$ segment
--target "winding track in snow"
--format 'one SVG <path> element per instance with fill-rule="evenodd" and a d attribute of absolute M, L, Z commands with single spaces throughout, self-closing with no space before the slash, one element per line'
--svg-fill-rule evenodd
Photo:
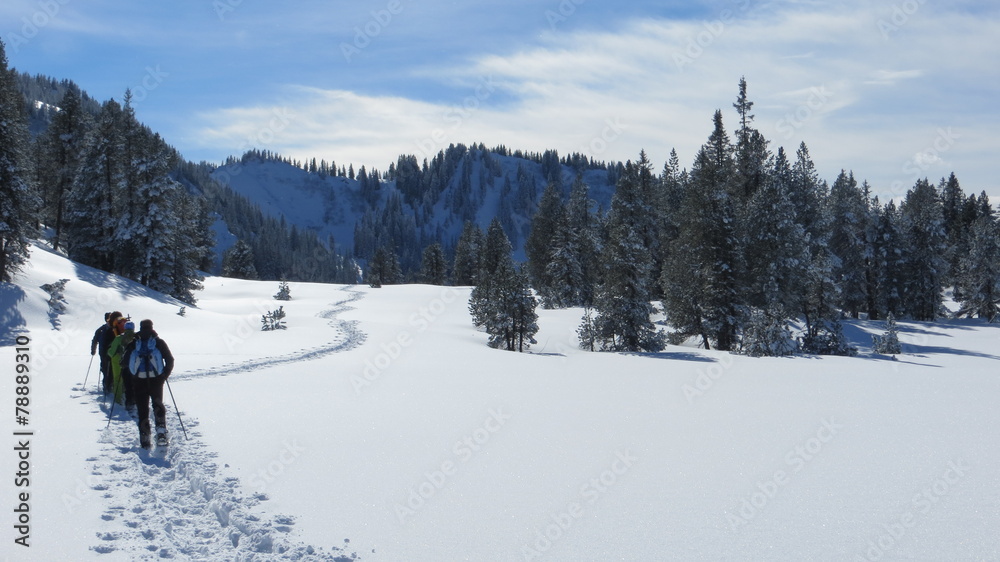
<path fill-rule="evenodd" d="M 337 332 L 338 338 L 328 344 L 284 355 L 250 360 L 241 363 L 206 369 L 186 371 L 170 376 L 175 380 L 182 380 L 212 376 L 222 376 L 253 371 L 262 368 L 315 359 L 331 354 L 350 350 L 359 346 L 366 340 L 366 334 L 360 330 L 358 320 L 348 321 L 339 318 L 340 313 L 354 309 L 348 304 L 363 298 L 364 293 L 356 290 L 351 286 L 346 286 L 340 290 L 349 294 L 348 298 L 333 304 L 333 308 L 321 312 L 316 315 L 329 320 L 331 325 Z"/>
<path fill-rule="evenodd" d="M 100 452 L 86 461 L 90 467 L 87 496 L 96 495 L 106 502 L 102 523 L 90 548 L 97 553 L 113 553 L 134 560 L 178 559 L 183 560 L 230 560 L 249 561 L 276 560 L 349 562 L 359 558 L 347 547 L 316 548 L 294 539 L 294 517 L 271 513 L 265 508 L 266 494 L 246 494 L 238 478 L 222 475 L 216 459 L 217 455 L 206 446 L 198 429 L 198 420 L 181 413 L 190 439 L 185 439 L 176 414 L 168 401 L 167 424 L 172 443 L 165 452 L 147 452 L 139 447 L 135 421 L 119 407 L 115 409 L 110 428 L 100 430 Z M 185 373 L 182 378 L 223 375 L 316 358 L 358 347 L 366 338 L 356 321 L 342 321 L 338 315 L 352 308 L 347 304 L 362 298 L 364 293 L 344 287 L 349 297 L 320 313 L 342 337 L 331 344 L 288 355 L 247 362 L 217 369 Z M 94 412 L 107 419 L 108 409 L 99 400 L 81 402 L 94 407 Z M 100 397 L 78 386 L 74 390 L 74 398 Z"/>

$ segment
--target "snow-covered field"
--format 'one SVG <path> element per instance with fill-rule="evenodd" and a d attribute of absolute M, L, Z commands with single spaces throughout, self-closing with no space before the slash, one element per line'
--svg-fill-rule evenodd
<path fill-rule="evenodd" d="M 10 560 L 268 560 L 353 559 L 387 561 L 460 560 L 1000 560 L 1000 327 L 965 321 L 902 325 L 905 353 L 896 361 L 870 354 L 870 333 L 883 331 L 880 323 L 850 322 L 847 333 L 862 350 L 857 358 L 805 357 L 762 360 L 678 346 L 657 354 L 596 354 L 577 350 L 574 334 L 581 310 L 540 311 L 539 343 L 527 355 L 491 350 L 469 320 L 466 288 L 403 286 L 378 289 L 291 283 L 291 302 L 273 301 L 279 284 L 209 277 L 195 307 L 178 316 L 179 303 L 34 247 L 30 265 L 14 284 L 0 287 L 3 432 L 0 497 L 3 556 Z M 188 439 L 168 398 L 168 425 L 173 441 L 165 456 L 140 451 L 135 423 L 116 410 L 108 428 L 94 364 L 86 386 L 90 339 L 106 311 L 115 309 L 153 322 L 178 359 L 171 386 Z M 30 370 L 28 425 L 16 423 L 17 337 L 26 335 Z M 41 285 L 67 277 L 65 314 L 51 318 Z M 284 305 L 288 330 L 260 332 L 260 315 Z"/>

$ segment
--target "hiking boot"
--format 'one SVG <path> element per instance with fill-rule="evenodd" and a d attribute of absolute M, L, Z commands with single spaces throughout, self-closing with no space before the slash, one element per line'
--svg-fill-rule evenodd
<path fill-rule="evenodd" d="M 157 428 L 156 441 L 157 446 L 164 446 L 168 445 L 168 441 L 167 434 L 165 428 Z"/>
<path fill-rule="evenodd" d="M 150 436 L 149 433 L 140 433 L 140 446 L 144 449 L 149 449 L 151 446 Z"/>

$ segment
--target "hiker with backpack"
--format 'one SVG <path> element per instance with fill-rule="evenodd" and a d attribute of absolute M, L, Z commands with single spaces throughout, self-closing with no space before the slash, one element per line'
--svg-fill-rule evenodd
<path fill-rule="evenodd" d="M 113 329 L 116 335 L 109 347 L 108 352 L 113 378 L 114 399 L 117 403 L 122 404 L 129 410 L 135 408 L 135 404 L 133 392 L 132 378 L 128 370 L 123 368 L 124 351 L 135 336 L 134 323 L 126 318 L 119 318 Z"/>
<path fill-rule="evenodd" d="M 140 328 L 132 342 L 125 349 L 122 366 L 127 369 L 132 378 L 134 396 L 137 408 L 140 439 L 140 446 L 147 449 L 151 446 L 150 440 L 151 436 L 149 415 L 150 401 L 152 402 L 156 434 L 156 442 L 158 446 L 167 446 L 166 411 L 163 401 L 163 387 L 174 366 L 174 359 L 165 341 L 161 339 L 154 329 L 152 320 L 145 319 L 140 322 Z"/>
<path fill-rule="evenodd" d="M 102 375 L 102 389 L 105 394 L 109 393 L 112 389 L 113 380 L 110 365 L 110 358 L 107 353 L 114 336 L 109 337 L 114 321 L 122 315 L 118 311 L 105 313 L 105 323 L 96 330 L 91 343 L 91 355 L 99 354 L 100 366 L 100 371 Z"/>

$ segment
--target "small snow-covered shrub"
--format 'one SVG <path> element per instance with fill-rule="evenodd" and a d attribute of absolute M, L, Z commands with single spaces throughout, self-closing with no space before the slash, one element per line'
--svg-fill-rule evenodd
<path fill-rule="evenodd" d="M 898 338 L 898 328 L 894 317 L 891 313 L 887 316 L 886 323 L 887 331 L 881 335 L 873 335 L 873 351 L 878 354 L 889 355 L 902 354 L 901 345 Z"/>
<path fill-rule="evenodd" d="M 262 331 L 270 331 L 282 329 L 287 329 L 284 320 L 286 314 L 283 310 L 283 307 L 279 307 L 277 310 L 271 311 L 263 315 L 262 316 Z"/>
<path fill-rule="evenodd" d="M 789 329 L 786 320 L 779 314 L 769 312 L 759 309 L 752 309 L 749 313 L 749 317 L 743 333 L 741 344 L 741 353 L 754 357 L 769 356 L 783 356 L 792 355 L 798 350 L 798 346 Z"/>

